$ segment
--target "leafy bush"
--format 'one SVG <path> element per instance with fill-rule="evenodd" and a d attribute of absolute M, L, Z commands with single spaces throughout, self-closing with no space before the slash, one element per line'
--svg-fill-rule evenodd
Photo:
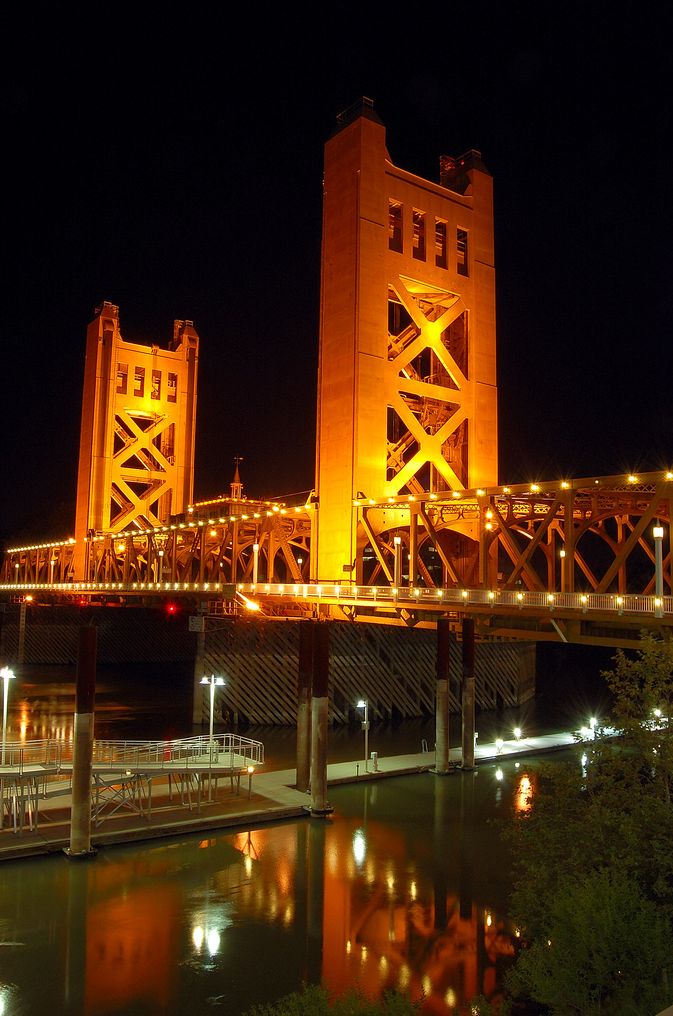
<path fill-rule="evenodd" d="M 619 873 L 597 872 L 566 886 L 551 903 L 548 922 L 548 940 L 538 940 L 522 952 L 508 979 L 509 987 L 516 993 L 525 994 L 550 1007 L 554 1014 L 580 1013 L 586 1016 L 609 1013 L 618 1016 L 649 1016 L 665 1007 L 670 1000 L 661 974 L 673 958 L 669 923 L 656 904 L 643 897 L 636 885 Z"/>
<path fill-rule="evenodd" d="M 302 990 L 288 995 L 276 1002 L 253 1007 L 243 1016 L 418 1016 L 419 1008 L 407 998 L 391 993 L 385 995 L 382 1000 L 374 1001 L 368 999 L 360 993 L 352 991 L 331 1001 L 325 988 L 321 986 L 305 985 Z"/>

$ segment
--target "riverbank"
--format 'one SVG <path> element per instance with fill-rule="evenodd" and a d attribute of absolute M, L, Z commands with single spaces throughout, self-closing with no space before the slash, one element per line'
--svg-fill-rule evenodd
<path fill-rule="evenodd" d="M 309 815 L 311 796 L 295 789 L 295 769 L 272 770 L 258 773 L 248 782 L 244 775 L 239 785 L 225 780 L 202 788 L 200 796 L 183 805 L 175 788 L 169 788 L 168 779 L 153 780 L 151 803 L 138 797 L 111 796 L 109 808 L 101 814 L 100 822 L 92 827 L 91 840 L 93 851 L 123 843 L 149 841 L 155 839 L 274 822 Z M 12 816 L 4 816 L 5 826 L 0 832 L 0 862 L 37 857 L 64 851 L 69 845 L 70 800 L 67 793 L 40 800 L 35 829 L 14 827 Z M 388 778 L 401 775 L 434 771 L 435 752 L 382 756 L 375 761 L 353 760 L 327 764 L 327 786 Z M 476 766 L 564 749 L 576 742 L 572 732 L 558 732 L 499 743 L 492 742 L 476 746 L 475 760 Z M 449 779 L 452 772 L 459 772 L 460 750 L 451 749 Z"/>

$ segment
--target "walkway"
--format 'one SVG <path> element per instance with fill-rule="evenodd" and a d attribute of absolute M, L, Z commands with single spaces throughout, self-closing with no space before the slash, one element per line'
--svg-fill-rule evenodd
<path fill-rule="evenodd" d="M 151 804 L 150 809 L 137 784 L 137 777 L 145 774 L 124 773 L 126 780 L 118 778 L 109 784 L 115 795 L 97 825 L 95 807 L 91 838 L 93 847 L 98 848 L 110 845 L 252 825 L 307 815 L 311 802 L 310 794 L 295 790 L 296 771 L 292 769 L 260 772 L 238 781 L 218 781 L 223 772 L 198 776 L 202 781 L 188 802 L 183 789 L 170 786 L 173 774 L 165 771 L 152 775 Z M 11 824 L 0 832 L 0 861 L 59 852 L 68 846 L 70 809 L 69 784 L 64 781 L 56 793 L 39 800 L 35 821 L 20 829 Z M 328 764 L 327 786 L 367 781 L 400 775 L 428 772 L 435 768 L 434 751 L 378 758 L 376 768 L 359 760 Z M 475 757 L 477 765 L 565 749 L 577 741 L 572 733 L 560 732 L 536 737 L 478 745 Z M 455 770 L 460 760 L 460 751 L 456 748 L 450 751 L 450 764 Z M 119 792 L 123 785 L 136 780 L 129 793 Z"/>

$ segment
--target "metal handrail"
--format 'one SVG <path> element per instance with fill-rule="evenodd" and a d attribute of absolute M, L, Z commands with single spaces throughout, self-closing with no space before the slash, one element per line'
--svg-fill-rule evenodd
<path fill-rule="evenodd" d="M 123 769 L 139 769 L 148 765 L 161 770 L 175 770 L 181 767 L 238 768 L 243 769 L 250 765 L 258 766 L 264 764 L 264 744 L 231 732 L 212 736 L 200 735 L 188 738 L 152 741 L 112 740 L 95 740 L 93 746 L 93 763 Z M 50 738 L 31 741 L 9 742 L 5 745 L 5 765 L 0 767 L 0 773 L 8 771 L 22 775 L 30 765 L 51 768 L 58 773 L 71 767 L 73 752 L 73 742 Z"/>
<path fill-rule="evenodd" d="M 654 595 L 637 594 L 521 591 L 496 589 L 476 589 L 375 586 L 326 583 L 290 583 L 239 583 L 236 589 L 240 592 L 275 597 L 285 600 L 320 600 L 351 603 L 355 601 L 374 601 L 408 605 L 429 603 L 474 605 L 485 604 L 524 608 L 569 609 L 583 612 L 610 611 L 619 614 L 653 615 L 658 617 L 673 614 L 673 595 L 663 596 L 658 604 Z M 64 592 L 136 592 L 140 590 L 155 590 L 159 592 L 208 592 L 216 595 L 221 588 L 221 583 L 205 582 L 91 582 L 78 581 L 59 583 L 0 583 L 0 588 L 8 591 L 53 590 Z"/>

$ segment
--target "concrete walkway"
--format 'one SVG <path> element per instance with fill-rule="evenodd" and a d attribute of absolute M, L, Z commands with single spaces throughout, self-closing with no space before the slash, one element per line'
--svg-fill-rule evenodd
<path fill-rule="evenodd" d="M 295 790 L 296 772 L 293 768 L 255 773 L 249 785 L 244 773 L 238 789 L 223 781 L 213 786 L 212 800 L 208 801 L 207 789 L 192 798 L 191 807 L 178 803 L 175 790 L 169 800 L 167 777 L 153 781 L 151 813 L 136 804 L 120 808 L 92 828 L 91 839 L 94 848 L 165 837 L 259 824 L 308 815 L 311 803 L 310 794 Z M 61 793 L 40 800 L 36 828 L 16 831 L 7 816 L 0 837 L 0 861 L 43 855 L 61 851 L 69 845 L 70 798 L 62 786 Z M 327 783 L 331 786 L 432 771 L 436 765 L 434 751 L 378 758 L 376 763 L 358 760 L 328 764 Z M 573 733 L 562 732 L 507 741 L 500 746 L 493 743 L 478 745 L 475 754 L 476 765 L 493 763 L 567 748 L 577 742 Z M 460 761 L 460 749 L 450 750 L 450 768 L 457 772 Z"/>

